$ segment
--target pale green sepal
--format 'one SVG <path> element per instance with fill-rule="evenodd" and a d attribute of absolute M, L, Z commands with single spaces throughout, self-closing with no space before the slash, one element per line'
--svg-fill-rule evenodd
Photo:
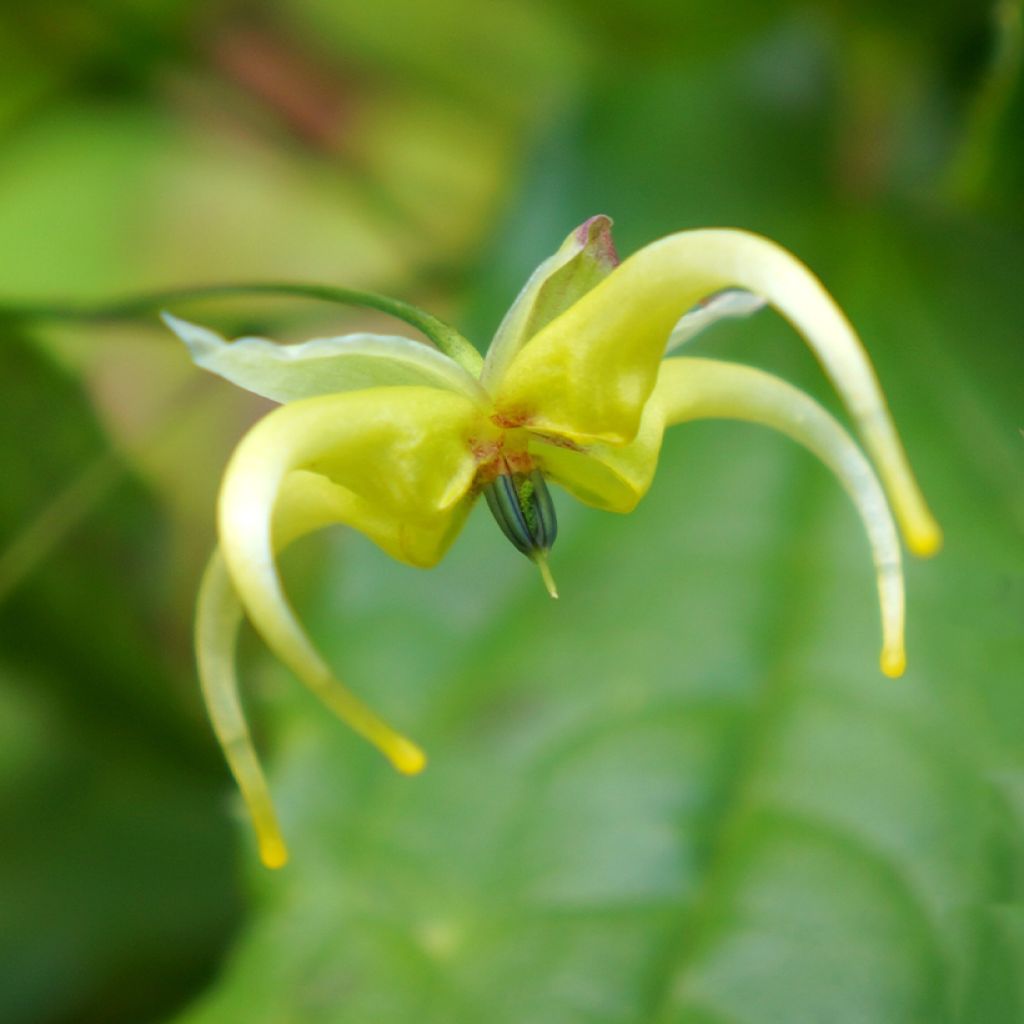
<path fill-rule="evenodd" d="M 536 268 L 502 321 L 488 350 L 481 379 L 485 386 L 498 381 L 515 355 L 529 339 L 607 276 L 619 262 L 611 236 L 612 220 L 603 214 L 590 218 L 573 231 L 554 254 Z"/>
<path fill-rule="evenodd" d="M 403 337 L 363 333 L 327 338 L 320 338 L 285 346 L 263 338 L 248 337 L 229 342 L 213 331 L 164 313 L 163 321 L 184 341 L 197 365 L 249 391 L 281 403 L 328 394 L 385 386 L 427 386 L 460 392 L 481 403 L 486 397 L 476 380 L 456 362 L 427 344 Z"/>
<path fill-rule="evenodd" d="M 670 353 L 689 342 L 715 324 L 725 319 L 740 319 L 748 317 L 764 308 L 768 304 L 763 297 L 740 289 L 729 289 L 707 297 L 682 316 L 674 328 L 665 347 L 665 354 Z"/>

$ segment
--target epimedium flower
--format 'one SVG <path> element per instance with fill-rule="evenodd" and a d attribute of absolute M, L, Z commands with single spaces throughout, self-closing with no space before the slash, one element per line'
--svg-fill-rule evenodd
<path fill-rule="evenodd" d="M 284 346 L 257 337 L 228 342 L 211 331 L 165 314 L 198 365 L 282 405 L 256 424 L 240 442 L 226 470 L 219 499 L 219 545 L 203 578 L 197 609 L 196 640 L 200 679 L 215 730 L 254 821 L 262 862 L 273 868 L 287 861 L 286 848 L 238 698 L 234 648 L 243 611 L 277 656 L 340 717 L 382 751 L 401 773 L 416 774 L 426 763 L 420 748 L 388 726 L 340 682 L 309 640 L 286 599 L 276 567 L 276 555 L 296 538 L 331 524 L 348 524 L 405 564 L 427 568 L 441 560 L 475 501 L 482 495 L 509 541 L 537 563 L 550 594 L 557 597 L 547 558 L 557 531 L 547 482 L 553 481 L 585 504 L 615 513 L 631 512 L 652 483 L 665 427 L 697 418 L 729 418 L 762 423 L 804 444 L 832 470 L 855 503 L 867 533 L 876 570 L 882 622 L 882 671 L 894 677 L 904 672 L 904 590 L 896 518 L 910 551 L 925 557 L 938 549 L 942 536 L 915 483 L 867 355 L 846 318 L 811 272 L 774 242 L 737 229 L 701 229 L 669 235 L 619 263 L 606 216 L 585 221 L 533 274 L 504 318 L 484 358 L 449 327 L 433 336 L 438 345 L 398 336 L 355 334 Z M 747 315 L 768 303 L 784 316 L 808 342 L 852 416 L 871 462 L 834 418 L 806 394 L 768 373 L 738 364 L 676 354 L 698 331 L 722 317 Z"/>

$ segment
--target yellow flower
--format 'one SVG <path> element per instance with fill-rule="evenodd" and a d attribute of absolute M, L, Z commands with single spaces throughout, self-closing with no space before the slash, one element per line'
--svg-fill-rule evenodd
<path fill-rule="evenodd" d="M 214 727 L 254 820 L 263 863 L 274 868 L 287 860 L 285 846 L 239 703 L 233 649 L 243 610 L 279 658 L 337 714 L 376 746 L 404 773 L 417 773 L 426 762 L 420 749 L 386 725 L 337 680 L 299 625 L 281 587 L 275 556 L 297 537 L 333 523 L 351 525 L 403 563 L 424 567 L 438 563 L 482 492 L 507 537 L 538 564 L 554 597 L 546 556 L 556 533 L 546 481 L 551 479 L 587 505 L 623 514 L 632 510 L 651 484 L 665 427 L 697 418 L 733 418 L 766 424 L 804 444 L 831 468 L 856 504 L 872 546 L 882 613 L 882 670 L 895 677 L 905 669 L 901 553 L 889 501 L 911 552 L 926 556 L 938 549 L 942 537 L 914 481 L 867 356 L 849 323 L 814 276 L 792 256 L 768 240 L 737 230 L 695 230 L 667 236 L 618 263 L 607 217 L 593 217 L 570 235 L 560 249 L 534 272 L 500 326 L 484 360 L 456 334 L 448 355 L 425 343 L 400 337 L 359 334 L 283 346 L 252 337 L 231 343 L 200 327 L 166 316 L 199 365 L 283 405 L 252 427 L 229 462 L 219 500 L 219 546 L 204 577 L 197 614 L 197 649 L 201 680 Z M 841 396 L 882 479 L 840 425 L 812 399 L 769 373 L 735 364 L 674 354 L 695 332 L 721 316 L 743 315 L 768 302 L 803 335 Z"/>

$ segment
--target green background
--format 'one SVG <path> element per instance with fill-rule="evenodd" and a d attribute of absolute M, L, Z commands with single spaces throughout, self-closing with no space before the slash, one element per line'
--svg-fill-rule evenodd
<path fill-rule="evenodd" d="M 1024 122 L 1020 3 L 777 1 L 619 3 L 318 0 L 261 4 L 67 0 L 0 11 L 0 1020 L 8 1024 L 173 1021 L 189 1024 L 492 1024 L 1005 1024 L 1024 1020 Z M 803 450 L 755 427 L 707 422 L 670 432 L 653 490 L 631 517 L 597 514 L 556 493 L 562 532 L 551 561 L 563 596 L 556 605 L 480 508 L 440 568 L 405 569 L 344 530 L 305 540 L 283 560 L 289 590 L 318 644 L 347 679 L 429 750 L 429 771 L 403 780 L 311 699 L 250 634 L 242 642 L 242 676 L 294 858 L 284 872 L 264 872 L 198 698 L 189 630 L 196 584 L 211 543 L 216 482 L 233 444 L 268 405 L 199 373 L 160 325 L 27 322 L 4 307 L 230 279 L 290 279 L 376 289 L 429 308 L 484 346 L 526 276 L 578 222 L 599 211 L 614 216 L 620 253 L 684 227 L 733 224 L 775 237 L 817 271 L 864 336 L 921 483 L 947 535 L 940 557 L 908 566 L 908 675 L 894 682 L 877 673 L 878 624 L 867 543 L 841 489 Z M 261 330 L 286 340 L 354 329 L 394 330 L 385 318 L 264 299 L 176 309 L 229 331 Z M 777 371 L 837 408 L 811 356 L 776 316 L 713 330 L 696 349 Z"/>

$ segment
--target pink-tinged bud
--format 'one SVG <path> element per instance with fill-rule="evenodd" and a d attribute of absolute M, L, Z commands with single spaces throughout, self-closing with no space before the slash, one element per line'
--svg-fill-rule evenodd
<path fill-rule="evenodd" d="M 612 222 L 610 217 L 600 214 L 589 218 L 568 235 L 558 250 L 535 269 L 501 323 L 489 349 L 481 379 L 484 386 L 496 386 L 514 357 L 535 335 L 599 284 L 618 266 L 619 260 L 611 234 Z"/>
<path fill-rule="evenodd" d="M 583 222 L 574 233 L 578 244 L 582 247 L 582 253 L 607 270 L 614 269 L 620 262 L 612 236 L 612 219 L 606 215 L 598 214 Z"/>

